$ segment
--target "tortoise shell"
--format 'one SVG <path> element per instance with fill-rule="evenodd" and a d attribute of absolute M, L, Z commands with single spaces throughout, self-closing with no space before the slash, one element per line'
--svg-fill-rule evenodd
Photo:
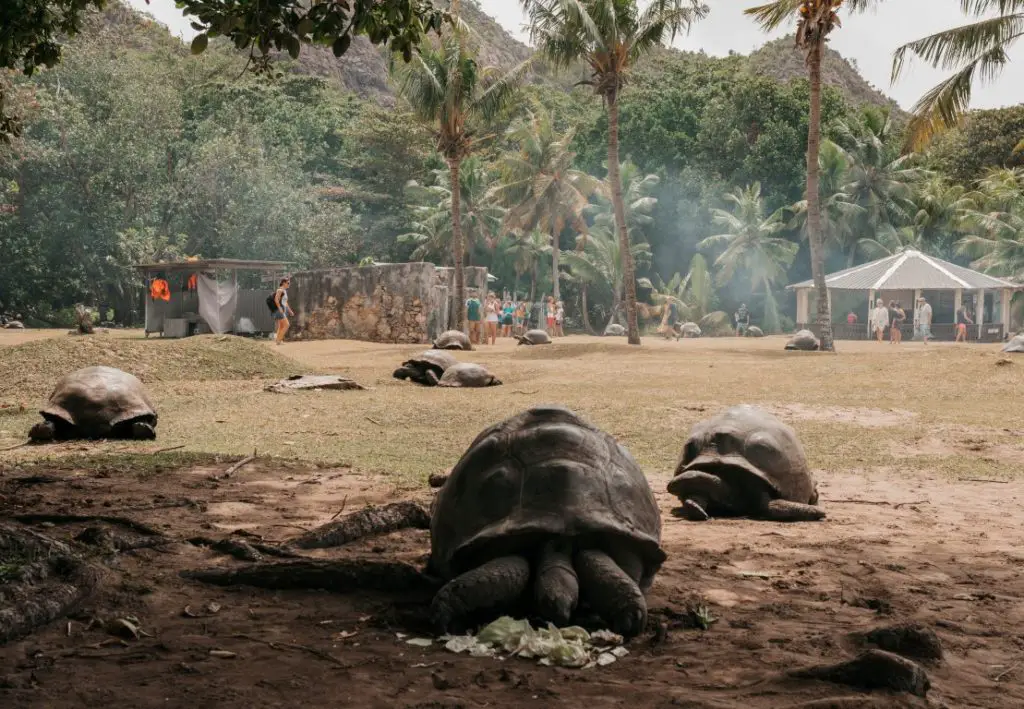
<path fill-rule="evenodd" d="M 1019 353 L 1024 352 L 1024 333 L 1011 338 L 1002 349 L 1003 352 L 1010 353 Z"/>
<path fill-rule="evenodd" d="M 107 437 L 115 425 L 138 421 L 156 426 L 157 414 L 141 381 L 134 376 L 119 369 L 103 366 L 95 366 L 77 370 L 65 376 L 58 382 L 50 396 L 47 404 L 40 412 L 43 417 L 57 425 L 73 426 L 81 437 Z"/>
<path fill-rule="evenodd" d="M 527 331 L 524 335 L 517 338 L 520 345 L 535 345 L 550 344 L 552 341 L 548 333 L 543 330 L 537 329 Z"/>
<path fill-rule="evenodd" d="M 750 405 L 740 405 L 699 423 L 693 427 L 676 470 L 675 476 L 692 469 L 716 475 L 726 481 L 734 491 L 741 494 L 744 489 L 754 491 L 766 487 L 773 498 L 808 504 L 817 504 L 818 496 L 816 482 L 810 470 L 801 444 L 794 430 L 767 411 Z M 742 500 L 734 501 L 742 507 Z"/>
<path fill-rule="evenodd" d="M 482 431 L 460 459 L 434 501 L 431 524 L 431 570 L 448 580 L 493 558 L 513 553 L 528 553 L 551 537 L 578 537 L 595 546 L 625 544 L 644 561 L 640 587 L 646 588 L 666 557 L 660 546 L 660 512 L 644 473 L 626 449 L 611 436 L 583 421 L 574 412 L 558 406 L 543 406 L 530 409 Z"/>
<path fill-rule="evenodd" d="M 441 334 L 433 343 L 433 348 L 440 350 L 460 350 L 471 351 L 473 348 L 468 336 L 463 332 L 456 330 L 448 330 Z"/>
<path fill-rule="evenodd" d="M 785 350 L 817 351 L 820 347 L 820 342 L 816 336 L 809 330 L 804 329 L 797 332 L 793 336 L 785 346 Z"/>
<path fill-rule="evenodd" d="M 446 369 L 437 386 L 446 387 L 463 387 L 470 388 L 494 386 L 500 385 L 503 383 L 482 366 L 474 363 L 459 363 Z"/>

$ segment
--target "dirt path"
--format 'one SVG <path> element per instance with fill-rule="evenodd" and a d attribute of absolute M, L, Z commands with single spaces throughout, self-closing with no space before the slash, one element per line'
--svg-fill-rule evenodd
<path fill-rule="evenodd" d="M 69 624 L 59 622 L 27 639 L 0 647 L 0 705 L 6 708 L 153 707 L 429 707 L 616 706 L 775 709 L 822 697 L 868 696 L 823 683 L 780 679 L 786 669 L 849 657 L 857 650 L 847 634 L 909 619 L 935 628 L 945 645 L 946 661 L 928 668 L 933 684 L 929 704 L 895 695 L 881 697 L 884 707 L 938 706 L 995 709 L 1024 706 L 1024 578 L 1024 522 L 1019 513 L 1024 484 L 937 483 L 895 472 L 831 475 L 821 482 L 822 498 L 831 515 L 825 523 L 786 526 L 747 521 L 682 522 L 671 516 L 674 498 L 659 492 L 668 560 L 649 597 L 653 627 L 663 620 L 670 630 L 664 642 L 654 645 L 650 634 L 632 642 L 629 656 L 606 668 L 579 671 L 543 668 L 524 660 L 474 659 L 408 645 L 397 634 L 422 632 L 422 604 L 413 598 L 213 588 L 180 579 L 180 569 L 241 563 L 189 543 L 122 554 L 103 583 L 103 592 Z M 0 479 L 0 500 L 11 513 L 67 512 L 129 516 L 184 540 L 196 534 L 219 539 L 238 529 L 278 542 L 367 503 L 412 497 L 428 501 L 429 490 L 397 490 L 381 479 L 349 469 L 249 466 L 224 483 L 208 479 L 228 462 L 174 472 L 140 474 L 108 469 L 69 471 L 9 468 Z M 318 555 L 389 556 L 420 563 L 428 551 L 427 532 L 407 530 Z M 122 642 L 88 621 L 133 617 L 150 637 Z M 705 633 L 682 621 L 695 602 L 705 603 L 716 620 Z M 43 531 L 70 540 L 83 525 L 61 525 Z M 49 482 L 18 481 L 30 474 L 53 476 Z M 655 478 L 651 485 L 663 491 L 666 479 Z"/>

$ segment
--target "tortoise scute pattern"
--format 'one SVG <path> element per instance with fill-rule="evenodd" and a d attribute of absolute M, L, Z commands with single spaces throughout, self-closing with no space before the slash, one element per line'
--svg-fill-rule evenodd
<path fill-rule="evenodd" d="M 67 375 L 58 382 L 50 396 L 47 404 L 40 412 L 45 421 L 40 426 L 50 425 L 54 432 L 52 438 L 99 438 L 115 436 L 131 437 L 131 423 L 141 423 L 154 428 L 158 417 L 141 381 L 131 374 L 112 367 L 96 366 L 77 370 Z M 33 439 L 44 438 L 35 434 L 40 430 L 38 426 L 33 428 Z"/>

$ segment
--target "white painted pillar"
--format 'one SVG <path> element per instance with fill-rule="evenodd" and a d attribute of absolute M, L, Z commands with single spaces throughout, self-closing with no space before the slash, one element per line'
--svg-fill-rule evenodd
<path fill-rule="evenodd" d="M 1004 335 L 1011 334 L 1010 327 L 1012 290 L 1003 288 L 1001 292 L 1001 319 L 1004 330 Z"/>
<path fill-rule="evenodd" d="M 954 312 L 959 311 L 962 306 L 963 302 L 963 290 L 958 288 L 955 292 Z"/>
<path fill-rule="evenodd" d="M 809 323 L 809 293 L 808 289 L 799 289 L 797 292 L 797 323 L 805 325 Z"/>
<path fill-rule="evenodd" d="M 979 340 L 981 339 L 983 330 L 984 302 L 985 291 L 983 289 L 979 289 L 976 293 L 976 301 L 975 306 L 976 313 L 975 320 L 977 327 Z"/>

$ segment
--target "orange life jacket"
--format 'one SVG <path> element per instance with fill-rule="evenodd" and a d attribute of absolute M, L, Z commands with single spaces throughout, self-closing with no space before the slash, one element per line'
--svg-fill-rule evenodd
<path fill-rule="evenodd" d="M 197 276 L 194 272 L 189 278 L 187 284 L 187 290 L 197 290 Z"/>
<path fill-rule="evenodd" d="M 169 301 L 171 297 L 169 285 L 165 279 L 161 278 L 156 278 L 151 282 L 150 291 L 151 297 L 155 300 L 160 300 Z"/>

